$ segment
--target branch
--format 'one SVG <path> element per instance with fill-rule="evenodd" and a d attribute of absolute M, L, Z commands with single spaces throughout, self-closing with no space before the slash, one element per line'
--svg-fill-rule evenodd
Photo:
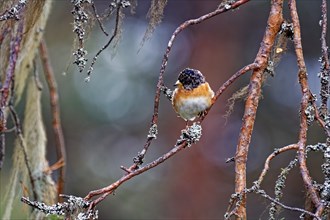
<path fill-rule="evenodd" d="M 325 133 L 326 136 L 327 134 L 327 137 L 330 137 L 330 126 L 329 128 L 330 118 L 326 115 L 328 114 L 324 115 L 321 115 L 316 105 L 315 100 L 312 104 L 315 112 L 315 118 L 316 120 L 323 129 Z M 319 110 L 322 111 L 322 109 Z M 325 120 L 322 119 L 324 118 Z"/>
<path fill-rule="evenodd" d="M 194 123 L 193 125 L 182 131 L 181 135 L 176 144 L 170 151 L 162 155 L 162 156 L 140 168 L 134 170 L 128 169 L 126 174 L 121 178 L 115 182 L 108 186 L 98 190 L 91 191 L 84 199 L 89 200 L 93 197 L 103 194 L 100 198 L 96 200 L 91 203 L 91 208 L 93 208 L 108 195 L 114 192 L 114 190 L 118 188 L 121 184 L 127 181 L 133 177 L 145 172 L 152 168 L 157 166 L 176 154 L 177 153 L 193 143 L 196 143 L 200 138 L 202 134 L 201 131 L 201 125 Z"/>
<path fill-rule="evenodd" d="M 118 34 L 119 30 L 120 19 L 120 15 L 122 7 L 124 7 L 122 3 L 120 2 L 119 1 L 116 5 L 116 16 L 115 27 L 112 35 L 107 43 L 97 52 L 95 56 L 94 56 L 88 71 L 87 72 L 87 76 L 85 80 L 86 81 L 88 82 L 90 80 L 90 76 L 93 71 L 93 67 L 95 64 L 97 60 L 99 55 L 107 48 L 108 48 L 111 43 L 115 38 Z"/>
<path fill-rule="evenodd" d="M 228 87 L 241 76 L 248 72 L 248 71 L 257 69 L 260 66 L 256 63 L 251 63 L 253 64 L 246 65 L 246 66 L 242 68 L 228 79 L 225 83 L 222 84 L 215 94 L 215 96 L 213 97 L 211 106 L 204 112 L 200 118 L 200 122 L 202 122 L 205 118 L 216 101 L 225 90 L 227 90 Z M 230 162 L 231 159 L 227 161 Z"/>
<path fill-rule="evenodd" d="M 264 168 L 257 181 L 254 181 L 252 187 L 245 189 L 240 193 L 236 193 L 232 194 L 225 216 L 225 219 L 230 219 L 231 216 L 236 215 L 237 217 L 237 210 L 242 200 L 244 194 L 254 192 L 260 194 L 260 186 L 265 176 L 269 169 L 269 165 L 270 161 L 280 154 L 289 150 L 298 150 L 298 144 L 292 144 L 287 146 L 277 149 L 271 154 L 267 158 L 265 162 Z M 275 185 L 275 192 L 276 198 L 271 198 L 278 203 L 272 203 L 269 214 L 270 214 L 269 219 L 275 219 L 274 214 L 276 213 L 276 209 L 271 210 L 276 204 L 281 206 L 279 200 L 282 195 L 282 190 L 285 185 L 285 181 L 289 171 L 298 163 L 298 157 L 291 161 L 287 167 L 283 168 L 280 175 L 279 175 Z M 327 149 L 326 144 L 320 143 L 314 145 L 308 145 L 306 148 L 307 152 L 314 151 L 320 151 L 324 152 Z M 320 206 L 318 210 L 316 211 L 315 215 L 318 215 L 318 212 L 322 212 L 325 206 Z M 232 210 L 232 207 L 235 203 L 235 206 Z M 300 210 L 298 207 L 296 211 Z M 327 155 L 325 152 L 323 155 Z M 326 191 L 328 190 L 323 190 Z"/>
<path fill-rule="evenodd" d="M 101 21 L 99 14 L 97 12 L 96 5 L 95 7 L 95 2 L 92 1 L 91 5 L 93 10 L 94 15 L 97 21 L 102 32 L 107 36 L 108 36 L 110 35 L 106 32 L 104 27 Z"/>
<path fill-rule="evenodd" d="M 36 186 L 34 177 L 33 177 L 31 168 L 29 160 L 27 153 L 27 149 L 25 141 L 22 133 L 22 129 L 19 117 L 15 110 L 13 105 L 14 101 L 14 78 L 12 79 L 11 88 L 11 98 L 8 105 L 12 118 L 15 128 L 15 132 L 18 139 L 19 145 L 21 146 L 24 158 L 24 161 L 27 169 L 30 182 L 31 185 L 33 198 L 37 200 L 38 198 L 36 191 Z"/>
<path fill-rule="evenodd" d="M 264 167 L 257 181 L 257 184 L 260 186 L 262 182 L 270 167 L 269 165 L 271 160 L 281 153 L 285 152 L 289 150 L 296 150 L 298 149 L 298 145 L 296 144 L 293 144 L 286 146 L 279 149 L 276 149 L 273 153 L 268 156 L 265 162 Z"/>
<path fill-rule="evenodd" d="M 296 6 L 296 0 L 289 0 L 289 6 L 293 24 L 294 32 L 294 42 L 295 52 L 297 57 L 298 71 L 299 82 L 301 86 L 302 94 L 301 104 L 300 111 L 300 126 L 298 146 L 299 146 L 298 153 L 298 157 L 300 168 L 300 172 L 302 176 L 305 186 L 307 193 L 316 207 L 322 206 L 322 204 L 316 190 L 313 185 L 311 177 L 310 177 L 306 162 L 306 149 L 305 149 L 307 138 L 307 131 L 308 127 L 307 118 L 305 114 L 304 114 L 311 96 L 310 90 L 308 84 L 307 77 L 307 73 L 306 66 L 304 60 L 301 39 L 300 26 L 299 19 Z"/>
<path fill-rule="evenodd" d="M 98 211 L 96 210 L 88 210 L 90 203 L 85 201 L 83 198 L 72 196 L 62 195 L 58 195 L 62 198 L 66 198 L 68 200 L 67 202 L 59 203 L 49 206 L 44 203 L 40 202 L 31 201 L 29 198 L 23 197 L 21 199 L 22 202 L 40 211 L 41 211 L 47 215 L 60 215 L 65 216 L 65 219 L 91 220 L 98 219 Z"/>
<path fill-rule="evenodd" d="M 264 190 L 257 190 L 256 193 L 259 194 L 265 198 L 287 210 L 301 212 L 301 213 L 309 215 L 317 219 L 317 220 L 321 220 L 321 218 L 313 213 L 300 208 L 292 207 L 285 205 L 282 203 L 273 198 L 267 194 L 266 193 Z"/>
<path fill-rule="evenodd" d="M 74 19 L 73 24 L 73 31 L 77 36 L 78 44 L 78 48 L 73 54 L 75 57 L 75 61 L 74 59 L 73 64 L 76 64 L 80 72 L 82 72 L 86 66 L 87 58 L 86 59 L 87 52 L 84 48 L 84 43 L 86 32 L 85 27 L 89 17 L 87 13 L 84 9 L 84 5 L 90 3 L 89 0 L 71 0 L 71 2 L 74 6 L 72 11 L 71 12 L 73 16 Z"/>
<path fill-rule="evenodd" d="M 274 45 L 277 33 L 280 31 L 280 27 L 283 21 L 282 8 L 283 0 L 273 0 L 271 6 L 270 12 L 264 37 L 254 63 L 258 65 L 258 69 L 254 69 L 250 81 L 249 90 L 249 94 L 246 101 L 244 114 L 235 157 L 235 171 L 236 175 L 235 180 L 235 193 L 242 193 L 246 187 L 246 165 L 249 147 L 257 110 L 261 93 L 261 88 L 263 79 L 263 74 L 268 64 L 268 60 L 270 56 L 272 47 Z M 236 213 L 238 218 L 246 219 L 246 195 L 243 193 L 241 202 Z"/>
<path fill-rule="evenodd" d="M 138 175 L 162 163 L 175 154 L 183 149 L 187 146 L 187 142 L 184 142 L 180 144 L 175 146 L 174 147 L 174 148 L 167 153 L 150 163 L 140 168 L 133 171 L 129 171 L 128 173 L 118 180 L 110 185 L 101 189 L 92 191 L 88 193 L 88 194 L 85 198 L 85 200 L 90 200 L 92 197 L 103 194 L 106 196 L 114 192 L 121 184 Z M 96 200 L 92 203 L 92 207 L 94 207 L 101 201 L 106 197 L 100 197 L 101 198 L 100 200 Z"/>
<path fill-rule="evenodd" d="M 62 129 L 61 125 L 60 112 L 60 108 L 58 100 L 59 99 L 58 94 L 57 85 L 53 70 L 50 62 L 47 47 L 44 39 L 42 39 L 40 43 L 39 50 L 45 75 L 49 90 L 50 96 L 50 101 L 52 113 L 52 119 L 53 131 L 55 135 L 55 139 L 57 156 L 57 160 L 63 162 L 61 167 L 59 169 L 58 186 L 57 191 L 58 189 L 58 194 L 62 194 L 64 189 L 65 173 L 65 168 L 64 166 L 66 162 L 66 152 L 64 138 Z M 57 198 L 60 199 L 60 197 Z"/>

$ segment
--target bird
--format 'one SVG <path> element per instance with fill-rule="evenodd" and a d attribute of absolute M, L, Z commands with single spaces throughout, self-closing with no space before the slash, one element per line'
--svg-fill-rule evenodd
<path fill-rule="evenodd" d="M 199 70 L 189 68 L 185 68 L 185 69 L 181 71 L 176 82 L 174 86 L 176 87 L 173 92 L 172 99 L 172 105 L 176 113 L 183 119 L 187 122 L 189 121 L 193 121 L 199 116 L 205 112 L 212 104 L 212 98 L 214 97 L 214 93 L 210 86 L 203 75 Z"/>

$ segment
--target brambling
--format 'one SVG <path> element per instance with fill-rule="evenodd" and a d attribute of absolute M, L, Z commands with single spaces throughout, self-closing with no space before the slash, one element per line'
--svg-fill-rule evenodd
<path fill-rule="evenodd" d="M 182 118 L 186 121 L 193 121 L 196 117 L 201 115 L 204 111 L 210 107 L 212 103 L 212 98 L 214 97 L 214 93 L 207 82 L 206 83 L 205 78 L 199 70 L 192 69 L 186 68 L 178 75 L 178 80 L 175 84 L 176 87 L 173 93 L 172 100 L 172 104 L 174 109 L 178 114 Z"/>

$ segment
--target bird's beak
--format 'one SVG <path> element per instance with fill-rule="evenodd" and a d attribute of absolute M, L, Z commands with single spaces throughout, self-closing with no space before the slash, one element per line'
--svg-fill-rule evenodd
<path fill-rule="evenodd" d="M 177 87 L 180 83 L 180 81 L 178 79 L 175 84 L 172 86 Z"/>

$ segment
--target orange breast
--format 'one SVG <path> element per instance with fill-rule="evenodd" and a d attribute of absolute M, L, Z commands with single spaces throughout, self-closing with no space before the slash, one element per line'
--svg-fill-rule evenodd
<path fill-rule="evenodd" d="M 175 110 L 180 116 L 186 120 L 194 120 L 195 117 L 200 113 L 207 109 L 211 104 L 211 99 L 213 98 L 214 94 L 208 83 L 203 83 L 203 84 L 199 86 L 199 87 L 192 90 L 185 90 L 181 84 L 179 84 L 177 88 L 175 90 L 173 96 L 172 104 Z"/>

